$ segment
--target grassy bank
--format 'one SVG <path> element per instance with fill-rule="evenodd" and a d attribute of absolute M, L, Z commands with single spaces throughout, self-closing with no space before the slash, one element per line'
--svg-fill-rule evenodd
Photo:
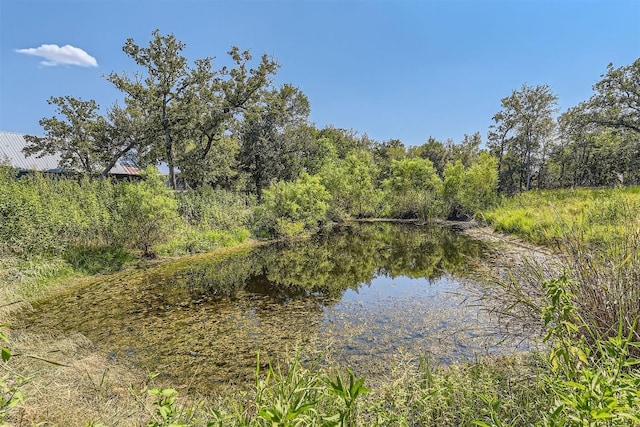
<path fill-rule="evenodd" d="M 582 242 L 598 249 L 610 249 L 624 242 L 630 234 L 638 233 L 640 225 L 640 187 L 609 189 L 574 189 L 530 191 L 510 198 L 504 198 L 497 207 L 482 212 L 481 216 L 497 231 L 517 235 L 533 243 L 548 245 L 555 245 L 562 242 L 568 233 L 580 234 Z"/>
<path fill-rule="evenodd" d="M 15 354 L 0 365 L 0 420 L 16 425 L 137 425 L 160 426 L 178 425 L 245 426 L 288 425 L 355 426 L 390 425 L 477 425 L 481 426 L 526 425 L 637 425 L 640 421 L 640 377 L 636 366 L 640 350 L 638 328 L 640 268 L 637 234 L 626 231 L 637 217 L 638 190 L 585 190 L 529 193 L 504 201 L 501 207 L 485 214 L 498 230 L 516 233 L 530 241 L 559 245 L 567 274 L 552 280 L 522 284 L 519 289 L 542 295 L 538 301 L 519 301 L 545 322 L 547 353 L 510 358 L 490 358 L 448 367 L 431 365 L 421 354 L 398 357 L 383 377 L 371 383 L 330 362 L 330 354 L 324 354 L 320 364 L 309 354 L 277 367 L 257 370 L 255 387 L 214 396 L 195 396 L 186 384 L 163 383 L 134 368 L 121 366 L 97 351 L 84 337 L 77 335 L 35 335 L 26 331 L 7 333 L 10 342 L 1 344 Z M 109 233 L 99 235 L 95 228 L 40 253 L 28 255 L 4 252 L 0 274 L 0 301 L 31 301 L 92 274 L 111 271 L 138 262 L 145 249 L 132 242 L 125 246 L 108 246 Z M 201 245 L 185 245 L 184 230 L 191 230 L 192 236 L 215 232 L 230 212 L 246 212 L 246 204 L 240 201 L 237 210 L 224 210 L 225 202 L 192 201 L 193 208 L 186 209 L 185 201 L 175 204 L 180 233 L 166 232 L 169 238 L 146 249 L 159 254 L 191 253 L 217 246 L 220 241 L 215 237 Z M 3 320 L 10 320 L 15 305 L 2 304 Z M 217 215 L 201 213 L 211 206 L 220 208 Z M 238 221 L 219 228 L 226 231 Z"/>

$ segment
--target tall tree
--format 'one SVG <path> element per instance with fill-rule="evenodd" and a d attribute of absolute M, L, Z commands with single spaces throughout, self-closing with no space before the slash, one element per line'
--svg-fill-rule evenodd
<path fill-rule="evenodd" d="M 128 106 L 124 108 L 115 103 L 103 117 L 99 112 L 99 105 L 93 100 L 85 101 L 68 96 L 64 97 L 52 97 L 48 103 L 57 106 L 57 116 L 40 120 L 40 124 L 45 130 L 45 137 L 26 136 L 28 143 L 24 150 L 26 155 L 58 154 L 61 158 L 59 166 L 89 174 L 98 174 L 104 179 L 122 157 L 129 157 L 137 162 L 145 153 L 145 120 L 140 111 Z"/>
<path fill-rule="evenodd" d="M 636 182 L 638 165 L 640 161 L 640 144 L 637 139 L 640 132 L 640 58 L 630 65 L 616 68 L 609 64 L 607 71 L 593 87 L 594 93 L 589 100 L 581 103 L 562 114 L 559 119 L 563 150 L 555 151 L 553 161 L 560 163 L 559 172 L 561 181 L 575 185 L 585 185 L 594 186 Z"/>
<path fill-rule="evenodd" d="M 36 155 L 40 156 L 58 154 L 60 158 L 59 166 L 65 168 L 79 171 L 90 174 L 95 173 L 100 167 L 100 159 L 96 150 L 97 142 L 105 126 L 104 119 L 99 113 L 99 105 L 93 100 L 86 101 L 69 96 L 63 97 L 51 97 L 47 103 L 56 106 L 56 116 L 41 119 L 39 123 L 45 131 L 45 137 L 25 136 L 28 144 L 23 151 L 27 155 Z"/>
<path fill-rule="evenodd" d="M 158 30 L 154 30 L 148 47 L 140 47 L 133 39 L 129 38 L 123 47 L 123 51 L 139 65 L 144 68 L 146 74 L 144 77 L 138 74 L 133 76 L 113 72 L 106 78 L 117 88 L 125 93 L 127 97 L 127 102 L 134 104 L 149 118 L 150 130 L 159 132 L 163 140 L 163 156 L 158 160 L 163 160 L 168 164 L 170 184 L 176 189 L 175 166 L 175 140 L 177 135 L 188 120 L 189 109 L 183 107 L 185 93 L 192 82 L 186 58 L 181 54 L 185 47 L 184 43 L 177 40 L 173 34 L 162 36 Z"/>
<path fill-rule="evenodd" d="M 608 64 L 607 71 L 600 81 L 593 86 L 594 94 L 588 101 L 579 104 L 576 108 L 585 116 L 585 120 L 605 127 L 624 129 L 640 134 L 640 57 L 630 65 L 614 68 L 613 64 Z"/>
<path fill-rule="evenodd" d="M 514 90 L 511 95 L 501 100 L 502 110 L 494 115 L 493 119 L 495 123 L 490 129 L 488 146 L 498 159 L 499 174 L 501 182 L 501 189 L 530 190 L 532 179 L 535 170 L 542 162 L 541 156 L 546 152 L 546 144 L 551 142 L 555 128 L 554 114 L 557 110 L 557 97 L 547 85 L 532 87 L 524 84 L 520 90 Z M 513 172 L 517 174 L 519 181 L 516 186 L 514 182 Z M 504 173 L 505 162 L 508 166 L 508 174 Z M 504 161 L 510 159 L 512 163 Z"/>
<path fill-rule="evenodd" d="M 244 113 L 262 100 L 265 91 L 269 86 L 278 66 L 276 62 L 263 55 L 256 67 L 251 67 L 252 56 L 248 50 L 242 51 L 233 46 L 228 53 L 234 65 L 230 68 L 225 67 L 215 70 L 211 58 L 197 60 L 195 69 L 191 72 L 193 84 L 189 87 L 187 95 L 193 121 L 189 128 L 184 152 L 179 155 L 178 162 L 182 175 L 195 186 L 201 185 L 206 182 L 214 184 L 229 178 L 228 173 L 238 151 L 238 141 L 231 138 L 227 134 L 236 121 L 241 119 Z"/>
<path fill-rule="evenodd" d="M 149 138 L 147 120 L 140 110 L 132 106 L 120 107 L 116 102 L 107 112 L 103 127 L 99 128 L 100 136 L 95 142 L 95 149 L 103 167 L 101 177 L 105 178 L 118 161 L 123 158 L 128 158 L 138 164 L 146 163 L 149 148 L 146 142 Z"/>
<path fill-rule="evenodd" d="M 249 175 L 255 192 L 260 198 L 263 189 L 267 187 L 272 180 L 288 180 L 295 179 L 298 175 L 289 167 L 300 148 L 294 143 L 299 140 L 291 137 L 292 129 L 305 125 L 309 112 L 309 103 L 307 97 L 298 89 L 290 85 L 286 84 L 279 89 L 275 89 L 266 94 L 262 103 L 246 114 L 240 130 L 240 139 L 241 143 L 239 157 L 241 170 Z"/>

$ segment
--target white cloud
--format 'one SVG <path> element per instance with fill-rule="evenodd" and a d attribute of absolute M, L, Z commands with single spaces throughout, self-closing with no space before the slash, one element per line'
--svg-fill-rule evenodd
<path fill-rule="evenodd" d="M 67 45 L 60 47 L 54 44 L 44 44 L 37 48 L 17 49 L 16 52 L 39 57 L 45 58 L 45 61 L 41 61 L 41 65 L 54 66 L 61 64 L 66 65 L 76 65 L 86 67 L 98 67 L 97 60 L 82 49 L 69 45 Z"/>

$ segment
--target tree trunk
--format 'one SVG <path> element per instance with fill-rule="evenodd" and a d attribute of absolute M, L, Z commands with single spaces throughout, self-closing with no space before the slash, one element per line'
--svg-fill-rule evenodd
<path fill-rule="evenodd" d="M 167 160 L 167 163 L 169 171 L 169 181 L 172 189 L 175 190 L 177 189 L 177 185 L 176 181 L 174 164 L 172 139 L 168 129 L 165 134 L 165 144 Z"/>
<path fill-rule="evenodd" d="M 134 141 L 122 150 L 118 152 L 115 156 L 113 156 L 103 170 L 100 175 L 101 180 L 102 179 L 106 178 L 111 169 L 113 168 L 119 159 L 131 150 L 135 144 L 135 141 Z"/>
<path fill-rule="evenodd" d="M 166 158 L 169 171 L 169 181 L 172 189 L 175 190 L 177 189 L 174 166 L 173 151 L 173 147 L 171 134 L 167 116 L 167 106 L 168 100 L 166 94 L 163 99 L 162 112 L 162 124 L 165 135 L 165 142 Z"/>

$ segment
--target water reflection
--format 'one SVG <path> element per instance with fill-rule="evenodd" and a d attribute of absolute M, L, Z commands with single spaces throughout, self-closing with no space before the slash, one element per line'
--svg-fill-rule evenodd
<path fill-rule="evenodd" d="M 377 223 L 352 225 L 323 233 L 308 241 L 276 244 L 211 256 L 185 258 L 145 269 L 112 276 L 90 286 L 41 302 L 24 322 L 27 327 L 81 332 L 118 361 L 135 365 L 204 391 L 221 384 L 245 385 L 252 383 L 257 351 L 275 358 L 304 345 L 320 347 L 331 341 L 335 356 L 369 374 L 381 368 L 386 358 L 404 349 L 419 353 L 430 352 L 445 361 L 479 350 L 452 332 L 462 331 L 465 338 L 474 337 L 477 311 L 464 305 L 464 289 L 460 284 L 482 252 L 482 244 L 438 227 Z"/>

